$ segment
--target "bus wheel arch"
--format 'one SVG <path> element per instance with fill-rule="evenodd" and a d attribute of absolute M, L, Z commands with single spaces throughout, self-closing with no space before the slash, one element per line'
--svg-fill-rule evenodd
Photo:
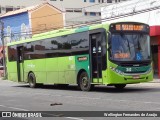
<path fill-rule="evenodd" d="M 79 87 L 82 91 L 90 91 L 92 87 L 91 82 L 86 71 L 87 70 L 82 69 L 78 72 L 77 79 L 77 83 Z"/>
<path fill-rule="evenodd" d="M 77 75 L 77 83 L 79 86 L 79 80 L 80 74 L 83 72 L 87 72 L 83 69 L 79 70 L 79 71 Z"/>
<path fill-rule="evenodd" d="M 35 75 L 31 70 L 28 74 L 28 81 L 29 85 L 31 88 L 35 88 L 36 86 L 36 76 Z"/>

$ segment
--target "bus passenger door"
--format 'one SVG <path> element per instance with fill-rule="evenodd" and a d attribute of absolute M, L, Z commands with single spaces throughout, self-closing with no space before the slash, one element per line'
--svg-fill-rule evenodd
<path fill-rule="evenodd" d="M 102 79 L 102 52 L 101 41 L 102 37 L 101 33 L 96 33 L 94 34 L 90 34 L 90 56 L 91 60 L 90 58 L 91 64 L 91 74 L 93 81 L 94 82 L 98 83 L 102 83 L 103 82 Z"/>
<path fill-rule="evenodd" d="M 24 61 L 23 57 L 24 59 L 23 54 L 23 46 L 19 46 L 18 48 L 17 46 L 17 70 L 18 78 L 18 82 L 23 82 L 24 80 L 24 67 L 23 62 L 24 64 Z"/>

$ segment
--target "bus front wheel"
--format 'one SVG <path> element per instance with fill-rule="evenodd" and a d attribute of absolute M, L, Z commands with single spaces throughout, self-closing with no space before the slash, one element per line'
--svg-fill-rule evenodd
<path fill-rule="evenodd" d="M 32 88 L 35 88 L 36 86 L 36 78 L 34 74 L 32 73 L 30 73 L 28 77 L 29 86 Z"/>
<path fill-rule="evenodd" d="M 90 91 L 92 87 L 90 80 L 86 72 L 82 72 L 79 77 L 79 86 L 82 91 Z"/>
<path fill-rule="evenodd" d="M 114 85 L 116 89 L 121 89 L 125 88 L 126 84 L 118 84 Z"/>

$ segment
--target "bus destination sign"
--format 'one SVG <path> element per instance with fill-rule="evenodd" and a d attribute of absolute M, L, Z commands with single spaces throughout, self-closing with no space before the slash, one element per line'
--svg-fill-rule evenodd
<path fill-rule="evenodd" d="M 124 24 L 118 24 L 115 26 L 116 30 L 130 31 L 143 31 L 144 27 L 143 25 L 138 25 Z"/>
<path fill-rule="evenodd" d="M 133 31 L 140 32 L 147 32 L 148 34 L 149 30 L 149 26 L 144 24 L 135 24 L 127 23 L 129 24 L 125 23 L 119 23 L 117 24 L 113 24 L 110 26 L 110 30 L 113 32 L 114 30 L 115 32 L 118 31 L 116 32 L 121 31 L 126 31 L 135 32 Z"/>

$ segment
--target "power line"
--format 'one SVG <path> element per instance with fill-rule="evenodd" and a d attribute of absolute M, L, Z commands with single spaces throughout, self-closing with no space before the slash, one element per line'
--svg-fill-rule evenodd
<path fill-rule="evenodd" d="M 54 15 L 60 15 L 60 14 L 66 13 L 66 12 L 62 11 L 62 13 L 50 14 L 49 15 L 45 15 L 45 16 L 33 17 L 33 18 L 29 18 L 29 19 L 37 19 L 37 18 L 43 18 L 43 17 L 54 16 Z M 98 4 L 90 5 L 90 6 L 83 7 L 80 9 L 89 8 L 90 7 L 96 6 L 101 4 L 107 3 L 107 1 L 103 3 L 98 3 Z M 106 7 L 106 6 L 110 6 L 110 5 L 105 5 L 100 7 L 104 7 L 105 6 Z M 81 16 L 80 17 L 83 17 L 84 15 Z M 75 17 L 75 19 L 78 17 Z M 128 6 L 128 4 L 126 6 Z M 123 7 L 125 7 L 124 5 Z M 110 9 L 112 11 L 112 9 Z M 26 19 L 24 19 L 25 21 Z M 73 18 L 70 18 L 73 19 Z M 23 20 L 23 19 L 20 19 Z M 132 4 L 132 5 L 134 5 Z M 106 11 L 104 10 L 104 11 Z M 113 4 L 112 4 L 113 5 Z M 129 4 L 130 5 L 130 4 Z M 131 8 L 132 9 L 132 8 Z M 108 10 L 107 10 L 108 11 Z M 122 11 L 122 10 L 121 10 Z M 109 13 L 109 12 L 108 12 Z M 69 19 L 68 19 L 69 20 Z"/>
<path fill-rule="evenodd" d="M 82 24 L 75 24 L 68 26 L 64 26 L 67 27 L 71 27 L 69 28 L 76 26 L 85 25 L 83 24 L 87 25 L 91 24 L 95 23 L 94 24 L 98 22 L 99 24 L 99 22 L 108 21 L 116 19 L 125 17 L 130 16 L 132 16 L 134 14 L 134 15 L 146 12 L 158 9 L 160 8 L 160 6 L 158 6 L 156 7 L 147 9 L 134 12 L 134 13 L 129 13 L 117 16 L 114 16 L 113 18 L 113 16 L 109 18 L 100 19 L 94 20 L 96 21 L 91 21 L 85 24 L 86 23 Z M 52 28 L 46 29 L 33 31 L 29 31 L 31 34 L 32 32 L 32 34 L 37 32 L 38 31 L 44 32 L 43 31 L 45 32 L 51 30 L 56 29 L 55 26 Z M 13 33 L 16 34 L 21 34 L 24 32 L 16 32 L 18 33 Z M 59 27 L 61 27 L 60 25 Z M 26 33 L 25 31 L 24 33 Z"/>
<path fill-rule="evenodd" d="M 86 24 L 82 24 L 83 25 L 87 25 L 99 23 L 104 21 L 108 21 L 113 20 L 120 18 L 131 16 L 133 15 L 133 13 L 129 13 L 122 15 L 108 18 L 100 19 L 94 20 L 96 21 L 91 21 Z M 158 6 L 156 7 L 147 9 L 134 12 L 134 15 L 140 14 L 143 13 L 150 11 L 151 11 L 155 10 L 160 9 L 160 6 Z M 69 27 L 80 26 L 81 24 L 73 24 L 75 25 L 66 26 L 64 27 Z M 50 29 L 45 29 L 41 31 L 48 30 L 54 29 L 52 28 Z M 36 31 L 30 31 L 33 32 L 38 32 Z M 20 32 L 16 34 L 22 33 L 23 32 Z"/>
<path fill-rule="evenodd" d="M 133 3 L 128 4 L 121 6 L 117 7 L 117 9 L 115 11 L 118 9 L 118 13 L 119 12 L 123 11 L 124 13 L 124 9 L 119 10 L 121 9 L 118 8 L 125 8 L 129 6 L 130 8 L 125 9 L 126 12 L 128 9 L 133 9 L 133 8 L 143 6 L 148 5 L 150 4 L 143 1 L 138 1 L 138 2 L 133 4 Z M 110 10 L 112 13 L 113 9 L 114 8 L 109 8 L 111 9 L 102 10 L 104 11 L 108 11 L 105 13 L 110 13 Z M 136 5 L 141 2 L 141 3 L 145 3 L 144 4 Z M 160 2 L 160 1 L 158 2 L 159 4 Z M 107 7 L 107 6 L 106 5 L 106 7 Z M 155 7 L 155 6 L 154 5 L 154 7 Z M 134 11 L 135 10 L 133 10 L 133 11 Z"/>
<path fill-rule="evenodd" d="M 66 11 L 61 11 L 62 13 L 51 14 L 37 17 L 29 18 L 30 19 L 34 19 L 41 18 L 49 16 L 60 15 L 58 14 L 66 13 Z M 78 9 L 83 9 L 95 6 L 107 3 L 107 0 L 106 2 L 94 4 L 95 5 L 91 5 L 80 8 Z M 0 16 L 0 18 L 3 18 L 7 16 L 2 17 L 4 16 Z M 103 5 L 106 6 L 110 6 L 108 5 Z M 101 6 L 99 7 L 104 7 L 102 6 Z M 118 4 L 117 2 L 116 4 Z M 112 3 L 111 5 L 113 5 Z M 22 18 L 21 20 L 23 20 Z M 26 20 L 25 18 L 24 20 Z M 11 12 L 12 12 L 12 11 L 11 10 Z M 4 15 L 5 15 L 5 14 L 4 13 Z"/>
<path fill-rule="evenodd" d="M 87 16 L 82 15 L 82 16 L 70 18 L 71 19 L 66 19 L 66 21 L 72 20 L 84 17 L 85 18 Z M 60 22 L 56 22 L 55 24 L 62 23 Z M 81 23 L 87 22 L 85 21 Z M 129 9 L 131 9 L 130 7 Z M 137 4 L 137 3 L 136 2 L 136 4 Z M 128 4 L 127 3 L 127 5 L 128 5 Z M 126 10 L 127 10 L 127 9 L 126 8 Z M 46 16 L 45 15 L 45 17 L 46 17 Z M 33 29 L 33 28 L 32 27 L 32 29 Z"/>
<path fill-rule="evenodd" d="M 61 13 L 56 13 L 56 14 L 49 14 L 49 15 L 45 15 L 45 16 L 34 17 L 29 19 L 37 19 L 37 18 L 43 18 L 43 17 L 47 17 L 47 16 L 54 16 L 54 15 L 58 15 L 61 14 Z M 99 4 L 89 5 L 90 6 L 83 7 L 79 9 L 84 9 L 85 8 L 96 6 L 101 4 L 107 3 L 107 1 L 103 3 L 98 3 Z M 66 13 L 66 11 L 62 11 L 62 13 Z M 3 16 L 2 17 L 0 16 L 0 18 L 3 18 Z M 6 16 L 4 16 L 5 18 Z M 24 20 L 26 20 L 25 18 Z M 13 12 L 11 11 L 11 12 Z M 21 19 L 21 20 L 23 20 Z M 5 15 L 5 14 L 4 14 Z"/>

